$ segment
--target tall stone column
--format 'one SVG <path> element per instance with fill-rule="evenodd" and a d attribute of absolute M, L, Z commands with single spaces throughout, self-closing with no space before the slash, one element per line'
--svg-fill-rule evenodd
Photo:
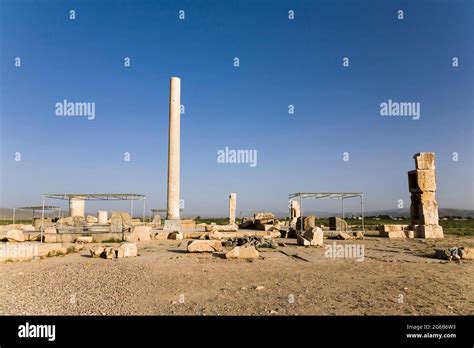
<path fill-rule="evenodd" d="M 180 78 L 172 77 L 170 81 L 169 121 L 169 133 L 168 156 L 168 175 L 167 198 L 167 215 L 165 223 L 165 229 L 172 229 L 179 228 L 180 214 L 180 208 L 179 204 L 180 198 L 180 104 Z"/>
<path fill-rule="evenodd" d="M 69 201 L 69 209 L 70 215 L 71 217 L 76 216 L 86 217 L 85 216 L 85 201 L 83 198 L 79 197 L 71 197 Z"/>
<path fill-rule="evenodd" d="M 98 223 L 101 224 L 106 224 L 108 219 L 108 212 L 106 211 L 98 211 Z"/>
<path fill-rule="evenodd" d="M 411 194 L 411 204 L 410 208 L 411 222 L 410 228 L 416 232 L 416 236 L 423 238 L 444 238 L 443 228 L 439 225 L 438 208 L 438 204 L 435 197 L 437 187 L 436 183 L 435 162 L 435 154 L 430 152 L 423 152 L 414 155 L 416 169 L 408 172 L 408 176 L 409 190 Z"/>
<path fill-rule="evenodd" d="M 231 193 L 229 197 L 229 224 L 233 225 L 236 221 L 236 193 Z"/>

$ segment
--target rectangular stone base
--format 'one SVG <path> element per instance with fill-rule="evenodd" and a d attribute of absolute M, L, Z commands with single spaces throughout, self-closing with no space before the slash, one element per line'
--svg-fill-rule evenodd
<path fill-rule="evenodd" d="M 444 235 L 442 226 L 436 225 L 420 225 L 419 228 L 421 238 L 432 239 L 440 239 L 444 238 Z"/>
<path fill-rule="evenodd" d="M 177 231 L 178 233 L 181 229 L 181 220 L 172 220 L 166 219 L 164 224 L 163 229 L 165 231 L 172 232 Z"/>

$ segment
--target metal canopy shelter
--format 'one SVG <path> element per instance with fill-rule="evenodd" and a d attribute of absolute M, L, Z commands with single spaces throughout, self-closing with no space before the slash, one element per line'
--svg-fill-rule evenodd
<path fill-rule="evenodd" d="M 341 199 L 342 203 L 342 219 L 344 219 L 344 200 L 350 198 L 354 198 L 359 197 L 360 199 L 361 210 L 362 224 L 362 230 L 365 231 L 364 218 L 363 197 L 363 193 L 359 192 L 299 192 L 288 195 L 289 200 L 299 199 L 300 205 L 300 216 L 303 216 L 303 210 L 302 199 Z M 300 223 L 302 232 L 304 223 Z"/>
<path fill-rule="evenodd" d="M 17 207 L 13 208 L 13 224 L 15 224 L 16 218 L 16 211 L 19 210 L 32 211 L 32 222 L 34 222 L 35 212 L 35 211 L 44 210 L 58 211 L 58 217 L 61 217 L 61 207 L 57 206 L 26 206 L 24 207 Z"/>
<path fill-rule="evenodd" d="M 69 200 L 73 198 L 79 198 L 85 200 L 96 200 L 94 201 L 112 200 L 116 201 L 129 200 L 131 201 L 131 205 L 130 214 L 133 219 L 133 200 L 143 200 L 143 221 L 145 217 L 145 204 L 146 196 L 141 194 L 129 193 L 121 193 L 117 194 L 105 193 L 99 194 L 79 193 L 76 194 L 43 194 L 42 216 L 41 235 L 41 243 L 43 239 L 43 233 L 44 229 L 43 222 L 44 217 L 45 203 L 46 199 L 50 199 Z"/>

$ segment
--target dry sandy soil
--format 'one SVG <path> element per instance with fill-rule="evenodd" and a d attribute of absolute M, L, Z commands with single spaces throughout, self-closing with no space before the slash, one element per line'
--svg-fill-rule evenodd
<path fill-rule="evenodd" d="M 286 247 L 261 252 L 258 261 L 228 260 L 212 254 L 192 254 L 185 252 L 186 241 L 161 241 L 139 242 L 139 256 L 134 258 L 110 260 L 91 258 L 87 247 L 79 253 L 27 262 L 9 262 L 0 264 L 0 313 L 8 315 L 224 315 L 431 315 L 474 314 L 474 261 L 451 262 L 434 259 L 432 255 L 435 247 L 474 246 L 474 238 L 449 236 L 441 241 L 415 240 L 397 241 L 373 237 L 358 241 L 334 241 L 338 244 L 364 244 L 365 257 L 363 261 L 325 257 L 325 248 L 308 248 L 297 246 L 295 240 L 285 239 Z M 324 240 L 331 245 L 333 240 Z"/>

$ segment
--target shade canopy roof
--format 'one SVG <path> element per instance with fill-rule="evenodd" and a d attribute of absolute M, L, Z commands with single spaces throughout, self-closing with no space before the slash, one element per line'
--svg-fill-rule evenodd
<path fill-rule="evenodd" d="M 133 193 L 103 193 L 99 194 L 95 193 L 94 194 L 86 193 L 76 193 L 74 194 L 43 194 L 44 197 L 55 199 L 68 200 L 72 198 L 79 198 L 85 200 L 145 200 L 145 195 Z"/>
<path fill-rule="evenodd" d="M 61 209 L 61 207 L 57 206 L 27 206 L 23 207 L 15 207 L 16 210 L 42 210 L 44 207 L 44 210 L 52 210 Z"/>
<path fill-rule="evenodd" d="M 316 199 L 342 199 L 355 197 L 359 197 L 363 196 L 363 193 L 359 192 L 300 192 L 296 193 L 293 193 L 288 196 L 291 200 L 291 198 Z"/>

